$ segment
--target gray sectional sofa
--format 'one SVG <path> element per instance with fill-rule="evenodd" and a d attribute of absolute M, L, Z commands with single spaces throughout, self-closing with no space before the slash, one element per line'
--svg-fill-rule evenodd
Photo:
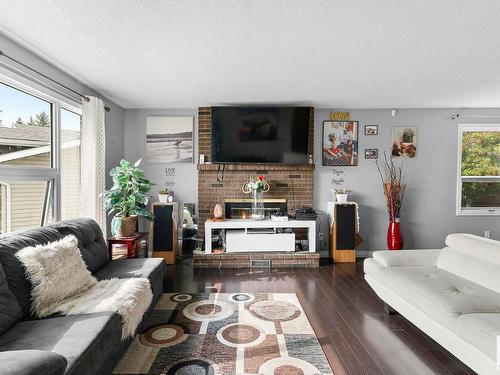
<path fill-rule="evenodd" d="M 139 277 L 147 277 L 151 283 L 153 295 L 153 302 L 147 315 L 162 294 L 166 265 L 165 260 L 158 258 L 130 259 L 110 261 L 105 240 L 99 226 L 92 219 L 75 219 L 32 230 L 14 233 L 0 239 L 0 375 L 26 375 L 30 374 L 45 375 L 57 375 L 62 374 L 83 375 L 110 374 L 132 340 L 121 341 L 122 328 L 120 315 L 112 312 L 64 316 L 57 315 L 42 319 L 37 319 L 30 315 L 30 284 L 25 276 L 23 267 L 15 256 L 16 252 L 27 246 L 46 243 L 58 240 L 69 234 L 75 235 L 78 239 L 82 256 L 88 268 L 97 279 Z"/>

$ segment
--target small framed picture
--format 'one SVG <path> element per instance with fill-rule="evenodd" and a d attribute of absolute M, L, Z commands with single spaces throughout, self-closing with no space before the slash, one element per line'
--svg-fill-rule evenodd
<path fill-rule="evenodd" d="M 378 159 L 378 149 L 365 149 L 365 159 Z"/>
<path fill-rule="evenodd" d="M 407 157 L 412 158 L 416 156 L 417 148 L 417 127 L 392 127 L 392 148 L 391 152 L 392 156 L 399 157 Z"/>
<path fill-rule="evenodd" d="M 378 125 L 365 125 L 364 130 L 364 135 L 378 135 Z"/>

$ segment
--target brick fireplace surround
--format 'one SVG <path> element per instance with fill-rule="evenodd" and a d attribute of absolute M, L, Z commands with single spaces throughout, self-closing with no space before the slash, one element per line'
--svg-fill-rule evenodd
<path fill-rule="evenodd" d="M 198 164 L 198 205 L 200 238 L 204 237 L 204 222 L 211 217 L 214 206 L 218 203 L 224 207 L 224 200 L 230 198 L 250 198 L 240 190 L 244 182 L 250 177 L 254 177 L 261 174 L 266 176 L 271 187 L 269 192 L 265 194 L 264 198 L 286 198 L 288 203 L 288 211 L 293 212 L 295 208 L 304 206 L 313 207 L 314 177 L 314 165 L 249 164 L 226 164 L 223 181 L 217 182 L 219 164 Z M 198 112 L 198 153 L 205 156 L 205 163 L 211 161 L 211 107 L 199 107 Z M 246 253 L 240 257 L 242 262 L 238 262 L 236 254 L 224 254 L 208 262 L 209 256 L 195 256 L 194 261 L 195 267 L 239 267 L 241 263 L 248 264 L 249 259 L 261 259 L 262 255 Z M 313 261 L 303 262 L 298 262 L 298 256 L 304 257 L 303 253 L 292 254 L 284 257 L 283 254 L 274 254 L 266 253 L 267 259 L 279 266 L 303 264 L 307 267 L 314 267 L 318 263 Z M 313 154 L 314 126 L 314 110 L 312 110 L 309 127 L 309 154 Z M 315 254 L 311 254 L 312 258 L 319 259 Z"/>

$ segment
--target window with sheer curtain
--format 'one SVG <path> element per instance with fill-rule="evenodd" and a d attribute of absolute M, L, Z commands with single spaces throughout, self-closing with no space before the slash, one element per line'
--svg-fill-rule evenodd
<path fill-rule="evenodd" d="M 57 220 L 78 217 L 80 209 L 80 150 L 81 106 L 72 102 L 66 102 L 39 89 L 0 75 L 0 233 L 36 227 Z"/>

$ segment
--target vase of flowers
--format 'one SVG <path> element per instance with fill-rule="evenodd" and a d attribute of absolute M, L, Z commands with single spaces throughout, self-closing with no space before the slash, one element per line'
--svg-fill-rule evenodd
<path fill-rule="evenodd" d="M 400 225 L 400 217 L 401 209 L 404 193 L 406 188 L 406 184 L 403 179 L 403 165 L 396 166 L 392 157 L 388 157 L 384 152 L 384 160 L 381 167 L 377 159 L 376 163 L 381 179 L 389 216 L 389 225 L 387 235 L 387 245 L 389 250 L 402 250 L 404 243 Z"/>
<path fill-rule="evenodd" d="M 243 184 L 242 189 L 244 193 L 253 195 L 252 208 L 251 212 L 253 220 L 264 220 L 265 216 L 264 206 L 262 198 L 263 193 L 270 191 L 270 186 L 266 179 L 264 175 L 260 175 L 255 178 L 251 178 Z"/>

